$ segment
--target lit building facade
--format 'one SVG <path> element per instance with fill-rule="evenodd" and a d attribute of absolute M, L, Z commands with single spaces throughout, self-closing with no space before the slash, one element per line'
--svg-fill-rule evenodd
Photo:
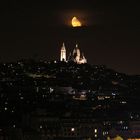
<path fill-rule="evenodd" d="M 78 46 L 78 44 L 76 44 L 76 45 L 72 52 L 71 51 L 69 55 L 67 60 L 66 55 L 66 49 L 64 43 L 63 44 L 61 50 L 60 57 L 60 61 L 72 61 L 78 64 L 82 64 L 87 63 L 87 60 L 84 55 L 81 51 Z"/>
<path fill-rule="evenodd" d="M 66 50 L 64 42 L 61 48 L 60 61 L 66 61 Z"/>

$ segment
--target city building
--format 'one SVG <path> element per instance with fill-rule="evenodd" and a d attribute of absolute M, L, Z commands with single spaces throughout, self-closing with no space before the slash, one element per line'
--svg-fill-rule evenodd
<path fill-rule="evenodd" d="M 82 64 L 87 63 L 87 59 L 85 58 L 84 53 L 82 53 L 78 46 L 78 44 L 76 44 L 76 45 L 72 52 L 71 51 L 69 55 L 67 60 L 66 55 L 66 49 L 64 43 L 63 44 L 61 48 L 60 59 L 60 61 L 72 61 L 78 64 Z"/>
<path fill-rule="evenodd" d="M 64 42 L 61 48 L 60 61 L 66 61 L 66 50 Z"/>

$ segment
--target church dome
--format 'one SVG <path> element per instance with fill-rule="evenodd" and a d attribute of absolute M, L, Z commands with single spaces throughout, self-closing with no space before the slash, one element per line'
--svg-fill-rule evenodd
<path fill-rule="evenodd" d="M 83 53 L 82 54 L 79 48 L 78 49 L 78 45 L 77 43 L 75 47 L 72 52 L 73 53 L 70 53 L 68 57 L 68 61 L 72 61 L 78 64 L 82 64 L 87 63 L 87 61 Z M 66 61 L 66 50 L 64 42 L 61 48 L 61 52 L 60 61 Z"/>
<path fill-rule="evenodd" d="M 76 56 L 80 56 L 80 49 L 78 48 L 78 44 L 76 44 L 76 46 L 73 51 L 73 56 L 76 55 Z"/>

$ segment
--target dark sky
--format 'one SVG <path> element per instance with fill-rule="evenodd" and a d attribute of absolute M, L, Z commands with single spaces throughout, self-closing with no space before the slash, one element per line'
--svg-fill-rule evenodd
<path fill-rule="evenodd" d="M 103 64 L 120 72 L 123 72 L 131 74 L 140 74 L 140 20 L 139 4 L 134 1 L 128 2 L 117 1 L 99 0 L 57 0 L 45 1 L 37 0 L 32 1 L 26 0 L 23 1 L 19 0 L 11 0 L 7 1 L 3 0 L 5 1 L 0 2 L 0 61 L 14 61 L 23 58 L 33 58 L 35 57 L 48 60 L 53 59 L 59 59 L 59 51 L 64 41 L 68 52 L 74 48 L 77 42 L 87 58 L 89 63 L 94 64 Z M 72 28 L 70 25 L 70 21 L 73 16 L 77 16 L 82 22 L 85 26 L 78 28 Z"/>

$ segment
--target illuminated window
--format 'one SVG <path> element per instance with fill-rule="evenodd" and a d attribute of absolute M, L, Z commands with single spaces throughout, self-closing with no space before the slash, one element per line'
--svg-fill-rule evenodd
<path fill-rule="evenodd" d="M 94 132 L 97 133 L 97 129 L 94 129 Z"/>
<path fill-rule="evenodd" d="M 8 108 L 6 107 L 4 108 L 5 112 Z"/>
<path fill-rule="evenodd" d="M 74 132 L 75 130 L 75 128 L 71 128 L 71 131 Z"/>
<path fill-rule="evenodd" d="M 42 129 L 42 125 L 41 124 L 39 128 Z"/>

